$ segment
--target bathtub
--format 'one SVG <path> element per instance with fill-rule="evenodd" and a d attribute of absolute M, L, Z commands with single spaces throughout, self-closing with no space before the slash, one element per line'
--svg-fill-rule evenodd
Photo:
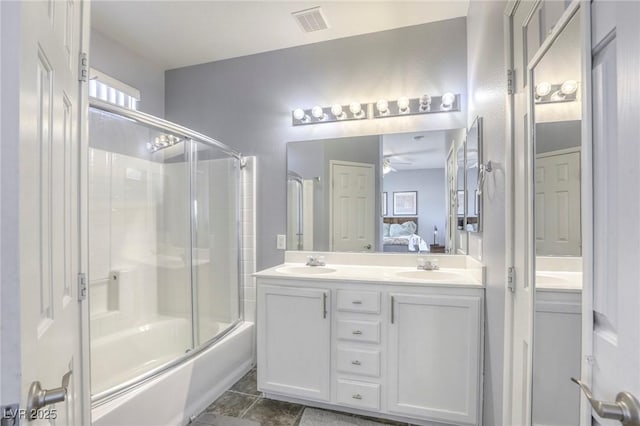
<path fill-rule="evenodd" d="M 94 403 L 92 410 L 92 424 L 98 426 L 129 426 L 186 425 L 192 416 L 198 414 L 248 371 L 254 363 L 254 323 L 242 322 L 226 335 L 210 346 L 196 351 L 194 355 L 143 383 L 111 399 Z M 159 345 L 167 356 L 177 347 L 174 342 L 168 342 L 166 332 L 180 340 L 190 336 L 189 322 L 175 318 L 155 322 L 150 326 L 124 331 L 120 334 L 101 337 L 92 345 L 92 355 L 105 362 L 101 365 L 96 361 L 96 368 L 92 367 L 92 380 L 102 380 L 120 384 L 122 378 L 108 378 L 109 371 L 114 371 L 112 362 L 134 365 L 127 357 L 132 356 L 160 361 L 163 355 L 158 355 L 158 347 L 154 347 L 154 358 L 149 358 L 142 348 L 146 345 Z M 140 354 L 130 350 L 131 346 L 140 349 Z"/>

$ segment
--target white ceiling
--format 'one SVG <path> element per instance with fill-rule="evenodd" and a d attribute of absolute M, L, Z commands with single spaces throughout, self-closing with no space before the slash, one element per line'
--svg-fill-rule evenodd
<path fill-rule="evenodd" d="M 383 135 L 383 154 L 384 158 L 389 160 L 392 167 L 398 171 L 421 169 L 439 169 L 445 167 L 446 159 L 451 142 L 455 138 L 454 133 L 458 130 L 429 131 L 412 133 L 404 133 Z"/>
<path fill-rule="evenodd" d="M 465 16 L 467 12 L 469 0 L 457 0 L 439 1 L 432 0 L 412 1 L 391 0 L 383 1 L 310 1 L 306 0 L 290 1 L 202 1 L 147 1 L 93 0 L 91 6 L 93 28 L 144 57 L 153 61 L 165 69 L 170 69 L 346 37 Z M 320 5 L 330 27 L 326 30 L 309 33 L 302 32 L 290 13 Z"/>

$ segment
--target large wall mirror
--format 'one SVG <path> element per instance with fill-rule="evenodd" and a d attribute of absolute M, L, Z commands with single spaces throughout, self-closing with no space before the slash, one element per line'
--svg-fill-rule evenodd
<path fill-rule="evenodd" d="M 535 297 L 533 359 L 532 420 L 533 425 L 579 425 L 579 388 L 570 381 L 570 377 L 580 377 L 582 264 L 581 235 L 582 214 L 581 209 L 581 122 L 582 118 L 581 99 L 581 76 L 580 19 L 576 12 L 530 71 L 532 86 L 531 100 L 533 145 L 532 168 L 534 196 L 533 215 L 535 266 Z"/>
<path fill-rule="evenodd" d="M 464 182 L 464 154 L 458 168 L 458 160 L 450 156 L 459 147 L 464 151 L 465 128 L 293 142 L 287 144 L 287 250 L 412 253 L 457 253 L 454 229 L 458 229 L 458 210 L 454 210 L 456 191 L 449 190 L 459 174 Z"/>

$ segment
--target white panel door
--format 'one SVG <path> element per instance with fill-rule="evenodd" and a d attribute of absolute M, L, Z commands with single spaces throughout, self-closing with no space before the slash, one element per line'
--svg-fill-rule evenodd
<path fill-rule="evenodd" d="M 581 256 L 581 250 L 581 184 L 580 151 L 559 153 L 553 152 L 537 155 L 535 166 L 535 211 L 536 254 L 559 256 Z"/>
<path fill-rule="evenodd" d="M 482 316 L 481 297 L 396 294 L 389 295 L 392 299 L 391 323 L 388 329 L 389 336 L 388 349 L 388 410 L 394 413 L 448 423 L 476 425 L 479 420 L 479 410 Z"/>
<path fill-rule="evenodd" d="M 583 339 L 592 340 L 592 388 L 595 399 L 613 401 L 619 391 L 628 391 L 640 398 L 640 278 L 640 227 L 636 226 L 631 218 L 640 210 L 640 73 L 640 2 L 622 2 L 594 1 L 592 5 L 592 61 L 593 203 L 594 208 L 593 225 L 593 330 L 583 329 Z M 601 419 L 594 413 L 593 424 L 620 425 L 619 421 Z"/>
<path fill-rule="evenodd" d="M 331 251 L 345 251 L 370 252 L 375 250 L 375 220 L 377 216 L 375 208 L 375 199 L 374 164 L 332 161 L 330 163 L 331 179 Z"/>
<path fill-rule="evenodd" d="M 66 375 L 68 382 L 66 401 L 47 406 L 35 416 L 39 418 L 31 424 L 48 424 L 65 425 L 82 424 L 82 389 L 80 307 L 77 291 L 77 282 L 80 269 L 80 221 L 79 213 L 80 151 L 81 104 L 81 88 L 78 77 L 78 68 L 82 19 L 84 4 L 79 0 L 22 2 L 20 106 L 20 219 L 19 234 L 21 309 L 22 408 L 26 408 L 30 386 L 39 381 L 44 389 L 60 388 Z"/>
<path fill-rule="evenodd" d="M 330 399 L 330 358 L 331 344 L 330 339 L 329 290 L 308 288 L 298 288 L 258 285 L 258 334 L 257 338 L 258 358 L 258 388 L 265 392 L 273 392 L 290 396 L 325 401 Z"/>
<path fill-rule="evenodd" d="M 514 80 L 512 102 L 512 125 L 513 139 L 511 143 L 512 163 L 510 167 L 511 181 L 511 189 L 508 202 L 510 206 L 509 240 L 507 248 L 507 265 L 514 267 L 514 289 L 507 303 L 508 314 L 513 316 L 506 321 L 512 328 L 506 330 L 507 344 L 505 376 L 507 387 L 504 391 L 505 410 L 504 415 L 505 425 L 526 426 L 531 424 L 531 393 L 534 286 L 530 279 L 533 269 L 531 252 L 533 247 L 531 226 L 526 226 L 530 217 L 532 184 L 531 153 L 529 135 L 530 118 L 528 112 L 528 92 L 530 88 L 527 78 L 527 65 L 532 48 L 535 53 L 539 42 L 524 35 L 535 35 L 536 31 L 527 31 L 534 21 L 537 14 L 533 11 L 536 1 L 525 0 L 516 3 L 516 7 L 511 16 L 511 31 L 506 37 L 511 37 Z"/>

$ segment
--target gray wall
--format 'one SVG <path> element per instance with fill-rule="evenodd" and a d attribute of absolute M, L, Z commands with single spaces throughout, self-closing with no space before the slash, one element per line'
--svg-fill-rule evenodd
<path fill-rule="evenodd" d="M 470 234 L 470 250 L 472 254 L 477 246 L 481 246 L 481 257 L 486 267 L 486 308 L 484 393 L 483 424 L 497 426 L 502 425 L 503 395 L 504 313 L 506 287 L 505 266 L 505 166 L 506 86 L 505 81 L 503 13 L 506 5 L 506 1 L 471 1 L 467 17 L 468 57 L 469 126 L 476 115 L 484 117 L 483 125 L 484 161 L 491 160 L 495 170 L 488 174 L 484 193 L 483 232 L 479 240 L 477 235 Z"/>
<path fill-rule="evenodd" d="M 537 154 L 549 152 L 564 149 L 572 148 L 581 146 L 581 120 L 571 120 L 569 121 L 564 121 L 537 123 L 535 126 L 535 150 Z"/>
<path fill-rule="evenodd" d="M 286 231 L 285 150 L 286 142 L 304 140 L 466 127 L 467 45 L 465 17 L 336 40 L 166 71 L 166 118 L 218 139 L 246 154 L 258 156 L 257 221 L 257 267 L 261 269 L 283 262 L 284 253 L 276 249 L 276 235 Z M 310 107 L 316 104 L 348 103 L 352 100 L 375 102 L 379 99 L 426 93 L 440 94 L 446 91 L 462 94 L 462 112 L 291 127 L 291 111 L 297 107 Z"/>
<path fill-rule="evenodd" d="M 387 192 L 388 205 L 387 210 L 389 216 L 393 216 L 393 192 L 406 191 L 417 191 L 418 211 L 418 234 L 429 244 L 433 244 L 433 236 L 434 226 L 438 227 L 438 243 L 444 245 L 446 234 L 446 187 L 445 168 L 440 169 L 427 169 L 392 172 L 384 176 L 383 191 Z"/>
<path fill-rule="evenodd" d="M 141 91 L 141 98 L 138 110 L 163 118 L 164 116 L 165 90 L 164 69 L 159 65 L 135 53 L 101 33 L 93 29 L 91 33 L 90 50 L 90 66 Z"/>

